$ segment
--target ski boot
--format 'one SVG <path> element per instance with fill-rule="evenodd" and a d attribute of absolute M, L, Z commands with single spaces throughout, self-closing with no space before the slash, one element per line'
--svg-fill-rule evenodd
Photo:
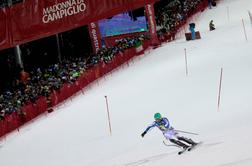
<path fill-rule="evenodd" d="M 179 146 L 180 147 L 181 147 L 185 150 L 189 148 L 189 146 L 178 140 L 172 139 L 170 139 L 171 142 Z"/>
<path fill-rule="evenodd" d="M 178 137 L 177 136 L 178 140 L 183 141 L 191 145 L 192 146 L 194 146 L 198 144 L 195 142 L 191 139 L 190 139 L 183 137 Z"/>
<path fill-rule="evenodd" d="M 178 140 L 172 139 L 170 139 L 171 142 L 177 145 L 179 145 L 177 146 L 184 148 L 182 150 L 178 152 L 178 155 L 180 155 L 187 151 L 189 147 L 190 148 L 191 147 Z"/>

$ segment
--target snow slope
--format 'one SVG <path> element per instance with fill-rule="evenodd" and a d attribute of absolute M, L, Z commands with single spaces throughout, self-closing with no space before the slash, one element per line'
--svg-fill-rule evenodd
<path fill-rule="evenodd" d="M 201 33 L 203 39 L 187 42 L 183 36 L 175 41 L 164 45 L 160 48 L 153 50 L 148 54 L 135 58 L 129 66 L 124 66 L 91 85 L 85 93 L 75 97 L 56 109 L 53 113 L 42 116 L 30 124 L 11 134 L 5 139 L 1 141 L 0 152 L 1 166 L 16 166 L 20 165 L 31 166 L 144 166 L 162 166 L 167 165 L 182 166 L 186 165 L 197 166 L 252 166 L 252 146 L 250 142 L 252 138 L 252 55 L 252 30 L 247 11 L 252 11 L 252 0 L 222 0 L 217 7 L 196 15 L 194 19 L 197 28 Z M 181 156 L 177 155 L 178 148 L 164 146 L 162 142 L 164 139 L 161 132 L 156 129 L 151 130 L 143 139 L 140 135 L 153 120 L 153 115 L 156 111 L 168 117 L 172 125 L 177 129 L 199 133 L 199 135 L 192 135 L 182 134 L 195 140 L 204 142 L 201 146 L 191 152 L 186 153 Z M 108 98 L 112 128 L 112 134 L 110 137 L 106 111 L 105 94 Z M 219 111 L 217 107 L 217 101 L 221 67 L 223 71 L 223 76 L 221 94 L 221 101 Z M 217 29 L 211 32 L 208 31 L 208 22 L 213 19 Z M 184 51 L 185 47 L 187 52 L 188 68 L 188 77 L 185 73 L 185 60 Z M 242 25 L 242 18 L 244 20 L 248 41 L 246 41 Z"/>

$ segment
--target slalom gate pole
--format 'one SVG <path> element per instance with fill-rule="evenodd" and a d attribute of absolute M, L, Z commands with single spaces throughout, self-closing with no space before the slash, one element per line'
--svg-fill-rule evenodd
<path fill-rule="evenodd" d="M 221 68 L 220 79 L 219 86 L 218 99 L 218 108 L 217 106 L 218 110 L 219 111 L 220 106 L 221 92 L 222 82 L 222 78 L 223 68 Z"/>
<path fill-rule="evenodd" d="M 246 30 L 245 27 L 244 20 L 242 18 L 242 22 L 244 31 L 245 38 L 247 42 L 248 41 L 247 36 Z"/>
<path fill-rule="evenodd" d="M 185 64 L 186 72 L 186 76 L 188 76 L 188 71 L 187 58 L 187 53 L 186 48 L 184 48 L 185 56 Z"/>
<path fill-rule="evenodd" d="M 248 13 L 251 25 L 252 27 L 252 15 L 250 11 L 248 9 Z"/>
<path fill-rule="evenodd" d="M 200 135 L 197 133 L 195 133 L 181 130 L 173 130 L 178 132 L 185 133 L 195 135 Z"/>
<path fill-rule="evenodd" d="M 110 135 L 112 135 L 111 123 L 109 109 L 107 96 L 105 96 L 106 104 L 107 112 L 109 125 Z"/>
<path fill-rule="evenodd" d="M 227 5 L 227 12 L 228 22 L 230 22 L 230 16 L 229 11 L 229 7 Z"/>

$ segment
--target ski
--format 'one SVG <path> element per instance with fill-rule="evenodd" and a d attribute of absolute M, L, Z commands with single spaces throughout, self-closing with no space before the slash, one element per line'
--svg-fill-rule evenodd
<path fill-rule="evenodd" d="M 203 143 L 202 141 L 200 142 L 199 142 L 194 145 L 187 147 L 189 148 L 183 148 L 180 152 L 179 150 L 178 155 L 180 155 L 187 151 L 191 151 Z M 164 140 L 163 143 L 165 146 L 174 147 L 181 148 L 183 147 L 177 146 L 179 145 L 167 144 Z"/>
<path fill-rule="evenodd" d="M 167 144 L 164 140 L 163 143 L 165 146 L 174 147 L 176 147 L 181 149 L 183 147 L 181 147 L 177 145 L 171 144 Z M 180 155 L 185 152 L 186 152 L 188 148 L 184 149 L 183 149 L 177 153 L 179 154 L 177 155 Z"/>
<path fill-rule="evenodd" d="M 188 149 L 189 148 L 185 148 L 177 153 L 179 154 L 177 155 L 180 155 L 187 151 Z"/>
<path fill-rule="evenodd" d="M 180 155 L 187 151 L 191 151 L 203 143 L 202 141 L 197 143 L 196 144 L 189 147 L 178 152 L 178 155 Z"/>
<path fill-rule="evenodd" d="M 189 151 L 190 151 L 194 149 L 203 143 L 202 141 L 200 142 L 199 142 L 194 145 L 189 147 L 188 150 Z"/>

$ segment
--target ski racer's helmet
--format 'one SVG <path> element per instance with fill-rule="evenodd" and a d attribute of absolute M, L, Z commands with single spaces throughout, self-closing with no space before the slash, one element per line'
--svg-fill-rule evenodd
<path fill-rule="evenodd" d="M 162 117 L 160 113 L 155 113 L 154 115 L 154 119 L 157 120 L 161 119 Z"/>

